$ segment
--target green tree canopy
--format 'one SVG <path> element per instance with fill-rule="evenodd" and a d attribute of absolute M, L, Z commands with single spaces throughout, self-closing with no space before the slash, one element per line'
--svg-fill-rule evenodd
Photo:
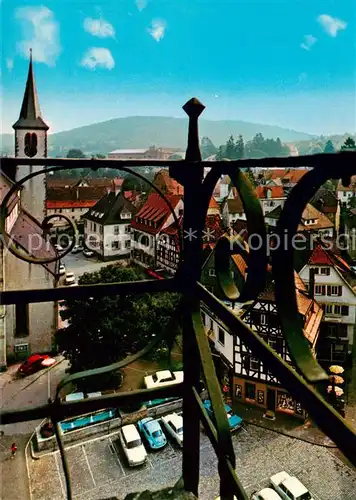
<path fill-rule="evenodd" d="M 243 137 L 240 133 L 236 141 L 235 148 L 235 159 L 239 159 L 244 158 L 245 154 L 245 149 Z"/>
<path fill-rule="evenodd" d="M 209 137 L 203 137 L 201 141 L 201 145 L 200 145 L 202 157 L 202 159 L 204 159 L 208 158 L 208 157 L 216 154 L 218 150 Z"/>
<path fill-rule="evenodd" d="M 333 144 L 331 140 L 328 140 L 326 143 L 325 147 L 324 148 L 324 153 L 334 153 L 335 151 L 334 145 Z"/>
<path fill-rule="evenodd" d="M 225 147 L 225 158 L 227 159 L 231 159 L 231 160 L 235 159 L 235 142 L 234 140 L 233 135 L 231 135 L 228 140 Z"/>
<path fill-rule="evenodd" d="M 79 149 L 73 148 L 74 149 L 70 149 L 67 154 L 67 158 L 86 158 L 86 156 L 83 152 L 83 151 Z"/>
<path fill-rule="evenodd" d="M 56 342 L 60 350 L 65 351 L 65 357 L 69 360 L 72 372 L 101 367 L 114 363 L 141 349 L 167 326 L 171 317 L 178 305 L 180 298 L 179 294 L 166 292 L 154 294 L 124 295 L 97 297 L 86 300 L 73 300 L 65 301 L 65 309 L 61 311 L 62 320 L 68 320 L 68 328 L 59 329 L 56 334 Z M 142 271 L 134 268 L 125 268 L 112 265 L 104 267 L 93 273 L 86 273 L 79 278 L 79 284 L 90 284 L 134 281 L 142 279 Z M 170 331 L 172 340 L 177 333 L 179 326 L 177 322 L 177 331 Z"/>
<path fill-rule="evenodd" d="M 341 149 L 343 150 L 350 149 L 354 149 L 356 148 L 356 144 L 354 139 L 352 137 L 348 137 L 345 141 Z"/>

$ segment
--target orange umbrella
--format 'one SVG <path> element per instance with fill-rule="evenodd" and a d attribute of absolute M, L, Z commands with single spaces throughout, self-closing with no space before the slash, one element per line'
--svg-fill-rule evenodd
<path fill-rule="evenodd" d="M 338 374 L 342 374 L 344 372 L 344 368 L 338 365 L 333 365 L 329 367 L 329 371 L 332 373 Z"/>
<path fill-rule="evenodd" d="M 339 385 L 343 384 L 344 383 L 344 379 L 341 376 L 337 375 L 330 375 L 329 378 L 330 382 L 334 382 L 334 384 Z"/>

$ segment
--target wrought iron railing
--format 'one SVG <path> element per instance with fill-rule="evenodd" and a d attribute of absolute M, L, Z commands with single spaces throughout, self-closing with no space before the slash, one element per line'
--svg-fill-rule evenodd
<path fill-rule="evenodd" d="M 113 394 L 77 402 L 62 402 L 59 397 L 59 390 L 66 384 L 124 367 L 153 348 L 166 335 L 165 331 L 141 351 L 113 365 L 68 376 L 58 385 L 56 398 L 45 405 L 1 412 L 1 424 L 7 424 L 49 417 L 53 422 L 64 469 L 68 498 L 72 498 L 69 470 L 58 424 L 62 419 L 96 410 L 141 402 L 160 397 L 183 396 L 184 436 L 182 476 L 186 490 L 198 495 L 200 443 L 200 421 L 204 427 L 217 455 L 220 480 L 220 493 L 223 500 L 247 499 L 235 468 L 235 457 L 219 383 L 216 376 L 207 336 L 201 318 L 200 305 L 203 301 L 225 324 L 268 368 L 282 383 L 292 396 L 299 401 L 319 427 L 333 440 L 348 459 L 356 466 L 356 435 L 341 416 L 320 395 L 318 388 L 327 380 L 327 376 L 314 357 L 304 336 L 302 323 L 298 312 L 294 282 L 293 245 L 287 244 L 274 251 L 273 271 L 278 309 L 293 365 L 288 364 L 251 329 L 199 283 L 202 264 L 203 230 L 209 203 L 215 184 L 223 173 L 229 175 L 240 195 L 245 209 L 249 234 L 257 234 L 262 244 L 249 252 L 248 275 L 243 291 L 239 291 L 232 280 L 228 267 L 229 256 L 238 251 L 238 245 L 225 234 L 217 244 L 215 264 L 219 282 L 227 300 L 234 302 L 255 299 L 264 288 L 267 263 L 266 232 L 262 210 L 253 188 L 243 171 L 244 167 L 313 167 L 292 190 L 282 212 L 277 230 L 290 244 L 297 229 L 304 207 L 320 186 L 328 179 L 342 179 L 345 185 L 350 184 L 350 176 L 356 172 L 355 152 L 345 151 L 341 153 L 282 158 L 246 159 L 235 161 L 201 162 L 198 133 L 198 118 L 205 107 L 197 100 L 193 98 L 183 106 L 189 117 L 188 144 L 185 161 L 132 160 L 128 161 L 99 159 L 52 159 L 2 158 L 2 167 L 6 173 L 22 165 L 42 165 L 48 167 L 47 172 L 63 169 L 84 168 L 113 168 L 131 172 L 130 167 L 169 166 L 170 174 L 184 186 L 184 226 L 180 234 L 181 260 L 174 278 L 157 281 L 151 280 L 138 282 L 86 285 L 70 288 L 57 288 L 41 290 L 6 291 L 1 294 L 1 304 L 6 305 L 76 299 L 121 294 L 135 294 L 179 291 L 183 296 L 179 313 L 184 317 L 183 340 L 184 383 L 170 387 Z M 10 252 L 25 260 L 44 264 L 44 260 L 21 253 L 5 234 L 6 205 L 11 195 L 20 185 L 15 185 L 4 199 L 1 208 L 1 232 Z M 216 425 L 212 423 L 201 402 L 198 391 L 202 373 L 212 404 Z M 32 177 L 42 172 L 37 172 L 21 180 L 21 184 Z M 48 230 L 50 221 L 45 219 L 42 228 Z M 210 171 L 204 179 L 204 167 L 209 167 Z"/>

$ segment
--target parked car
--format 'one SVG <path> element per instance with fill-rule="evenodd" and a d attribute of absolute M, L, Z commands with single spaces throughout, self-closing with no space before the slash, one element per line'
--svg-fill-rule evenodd
<path fill-rule="evenodd" d="M 183 416 L 173 413 L 162 417 L 161 421 L 163 425 L 165 430 L 177 443 L 181 448 L 183 445 Z"/>
<path fill-rule="evenodd" d="M 264 488 L 258 492 L 254 492 L 251 496 L 251 500 L 281 500 L 281 498 L 276 491 L 271 488 Z"/>
<path fill-rule="evenodd" d="M 56 363 L 56 359 L 52 358 L 46 354 L 33 354 L 26 359 L 21 365 L 18 370 L 19 374 L 24 375 L 29 375 L 38 371 L 41 369 L 54 365 Z"/>
<path fill-rule="evenodd" d="M 134 424 L 124 425 L 120 430 L 119 435 L 120 442 L 124 452 L 127 458 L 129 466 L 136 466 L 141 465 L 146 462 L 147 457 L 147 453 L 140 436 L 139 433 Z"/>
<path fill-rule="evenodd" d="M 94 251 L 88 249 L 84 249 L 83 251 L 83 255 L 86 257 L 90 257 L 94 256 Z"/>
<path fill-rule="evenodd" d="M 161 425 L 158 420 L 154 420 L 152 417 L 148 417 L 141 420 L 137 423 L 138 427 L 150 448 L 156 450 L 164 447 L 167 443 L 167 439 L 162 430 Z"/>
<path fill-rule="evenodd" d="M 57 251 L 59 252 L 64 250 L 64 248 L 59 244 L 55 244 L 54 246 Z"/>
<path fill-rule="evenodd" d="M 225 404 L 225 408 L 227 415 L 230 431 L 232 432 L 239 429 L 241 426 L 243 422 L 242 418 L 238 416 L 234 413 L 229 405 Z M 203 404 L 207 412 L 209 417 L 212 419 L 214 419 L 213 409 L 212 408 L 211 401 L 206 399 L 203 403 Z"/>
<path fill-rule="evenodd" d="M 79 244 L 78 246 L 78 250 L 79 252 L 83 252 L 84 248 L 83 244 Z"/>
<path fill-rule="evenodd" d="M 282 499 L 287 500 L 314 500 L 311 494 L 305 486 L 295 477 L 289 475 L 286 471 L 282 471 L 270 477 L 270 482 L 273 488 L 275 489 Z"/>
<path fill-rule="evenodd" d="M 79 245 L 74 245 L 71 251 L 71 253 L 75 254 L 80 252 L 81 251 Z"/>
<path fill-rule="evenodd" d="M 169 402 L 172 401 L 180 399 L 181 398 L 175 397 L 169 397 L 167 398 L 160 398 L 152 400 L 147 401 L 143 403 L 142 404 L 142 405 L 148 407 L 146 408 L 150 408 L 155 406 L 164 404 Z"/>
<path fill-rule="evenodd" d="M 183 371 L 177 371 L 173 372 L 169 370 L 162 370 L 164 371 L 159 371 L 151 375 L 144 377 L 144 384 L 147 389 L 176 384 L 183 382 Z"/>
<path fill-rule="evenodd" d="M 59 269 L 59 275 L 61 276 L 65 275 L 66 271 L 66 269 L 64 265 L 62 264 L 60 264 Z"/>
<path fill-rule="evenodd" d="M 74 285 L 75 283 L 75 276 L 73 272 L 68 272 L 67 274 L 66 272 L 65 283 L 68 286 Z"/>

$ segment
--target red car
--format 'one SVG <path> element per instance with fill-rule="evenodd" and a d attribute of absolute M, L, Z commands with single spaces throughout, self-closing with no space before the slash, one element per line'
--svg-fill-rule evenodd
<path fill-rule="evenodd" d="M 38 371 L 41 369 L 51 366 L 56 363 L 55 359 L 46 354 L 36 354 L 29 356 L 19 368 L 18 371 L 21 375 L 29 375 Z"/>

